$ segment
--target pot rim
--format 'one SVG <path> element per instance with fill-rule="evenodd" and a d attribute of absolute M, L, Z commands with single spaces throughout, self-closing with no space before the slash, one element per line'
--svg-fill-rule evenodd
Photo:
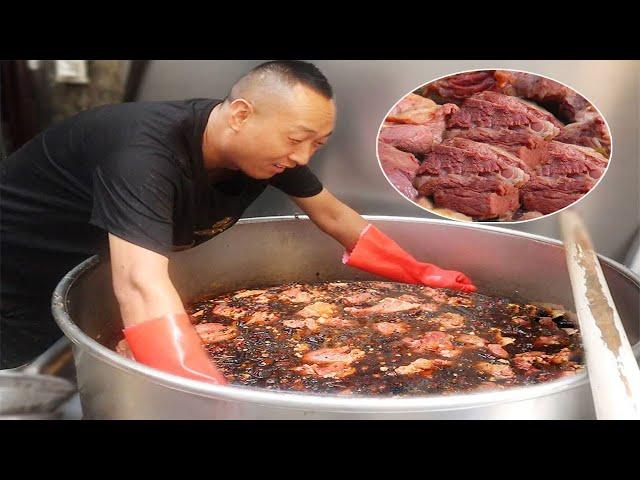
<path fill-rule="evenodd" d="M 100 263 L 99 257 L 95 255 L 76 266 L 61 279 L 52 295 L 52 311 L 54 318 L 64 333 L 75 346 L 83 349 L 96 358 L 118 369 L 134 375 L 141 375 L 149 381 L 170 389 L 218 400 L 255 403 L 289 409 L 356 412 L 397 412 L 453 410 L 528 400 L 555 394 L 586 385 L 589 381 L 586 369 L 577 375 L 530 386 L 451 395 L 437 395 L 405 398 L 325 395 L 308 393 L 302 394 L 288 391 L 272 390 L 233 385 L 215 385 L 163 372 L 128 359 L 102 345 L 85 334 L 71 319 L 65 307 L 68 295 L 75 282 Z M 478 229 L 527 239 L 562 247 L 562 241 L 530 233 L 482 224 L 470 224 L 446 220 L 410 217 L 363 215 L 365 219 L 373 221 L 391 221 L 403 223 L 421 223 L 451 226 L 462 229 Z M 296 220 L 310 221 L 307 215 L 287 215 L 239 219 L 238 224 L 264 223 Z M 640 277 L 625 266 L 607 257 L 598 254 L 599 259 L 613 267 L 640 288 Z M 632 348 L 637 359 L 640 354 L 640 340 Z"/>

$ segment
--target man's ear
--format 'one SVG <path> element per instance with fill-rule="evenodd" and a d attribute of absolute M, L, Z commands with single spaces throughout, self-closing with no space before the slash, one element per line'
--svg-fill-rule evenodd
<path fill-rule="evenodd" d="M 252 104 L 246 100 L 242 99 L 236 99 L 230 103 L 229 108 L 230 113 L 229 118 L 229 125 L 233 130 L 237 132 L 251 115 L 255 112 Z"/>

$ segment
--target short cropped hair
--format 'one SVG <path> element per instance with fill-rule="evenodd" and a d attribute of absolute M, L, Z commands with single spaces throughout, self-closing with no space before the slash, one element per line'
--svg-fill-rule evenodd
<path fill-rule="evenodd" d="M 333 99 L 333 91 L 329 82 L 322 72 L 313 63 L 297 60 L 278 60 L 263 63 L 255 67 L 238 81 L 236 83 L 227 97 L 231 101 L 236 99 L 238 90 L 255 80 L 264 76 L 274 78 L 291 86 L 301 84 L 313 90 L 317 93 L 328 99 Z"/>

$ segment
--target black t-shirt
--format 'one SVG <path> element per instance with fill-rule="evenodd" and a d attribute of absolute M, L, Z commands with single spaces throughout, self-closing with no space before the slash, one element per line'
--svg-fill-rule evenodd
<path fill-rule="evenodd" d="M 322 185 L 308 167 L 296 167 L 266 180 L 254 179 L 235 171 L 229 179 L 211 184 L 203 167 L 201 142 L 208 116 L 219 100 L 196 99 L 186 101 L 129 103 L 95 108 L 73 116 L 49 128 L 0 163 L 0 261 L 3 298 L 47 297 L 63 275 L 82 260 L 95 253 L 107 253 L 107 232 L 143 247 L 164 254 L 175 249 L 189 247 L 232 225 L 269 184 L 294 197 L 311 197 L 322 191 Z"/>

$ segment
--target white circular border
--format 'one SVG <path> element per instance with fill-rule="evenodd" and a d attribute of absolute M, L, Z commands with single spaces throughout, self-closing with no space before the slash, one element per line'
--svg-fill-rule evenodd
<path fill-rule="evenodd" d="M 613 135 L 606 118 L 599 109 L 596 104 L 576 89 L 551 77 L 528 71 L 509 68 L 494 68 L 488 67 L 465 70 L 447 74 L 422 83 L 400 97 L 398 101 L 394 103 L 384 116 L 376 134 L 376 143 L 375 147 L 378 164 L 386 180 L 399 195 L 419 208 L 429 213 L 448 220 L 466 223 L 497 225 L 511 225 L 525 223 L 543 219 L 559 213 L 579 203 L 595 190 L 606 175 L 613 159 L 614 147 Z M 464 73 L 488 71 L 490 70 L 499 70 L 526 73 L 550 80 L 560 84 L 579 94 L 593 106 L 604 121 L 606 127 L 611 139 L 611 145 L 607 165 L 602 175 L 591 189 L 574 202 L 554 212 L 533 219 L 513 221 L 466 221 L 453 218 L 438 214 L 427 208 L 422 206 L 405 196 L 389 179 L 382 166 L 378 149 L 380 133 L 387 117 L 392 110 L 408 95 L 418 89 L 426 85 L 448 77 Z"/>

